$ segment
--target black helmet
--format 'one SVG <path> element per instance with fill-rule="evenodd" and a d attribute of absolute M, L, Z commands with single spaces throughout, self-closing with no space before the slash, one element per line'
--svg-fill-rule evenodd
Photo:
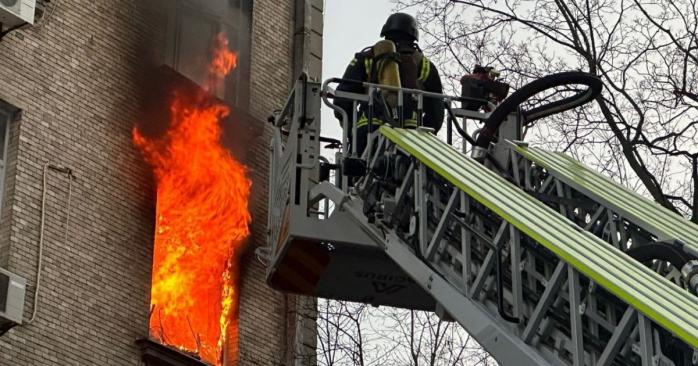
<path fill-rule="evenodd" d="M 419 37 L 419 33 L 417 27 L 417 22 L 415 18 L 408 14 L 404 13 L 396 13 L 389 16 L 381 31 L 381 37 L 387 37 L 391 34 L 399 33 L 407 36 L 414 41 L 418 41 Z"/>

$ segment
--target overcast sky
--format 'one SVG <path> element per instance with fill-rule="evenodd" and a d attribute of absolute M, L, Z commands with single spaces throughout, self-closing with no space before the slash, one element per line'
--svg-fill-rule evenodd
<path fill-rule="evenodd" d="M 364 48 L 374 44 L 380 39 L 380 31 L 386 19 L 392 12 L 394 6 L 390 0 L 325 0 L 324 38 L 323 61 L 323 79 L 334 77 L 341 77 L 346 67 L 356 53 Z M 329 108 L 323 108 L 323 135 L 336 138 L 341 138 L 341 130 L 338 122 L 333 116 Z"/>

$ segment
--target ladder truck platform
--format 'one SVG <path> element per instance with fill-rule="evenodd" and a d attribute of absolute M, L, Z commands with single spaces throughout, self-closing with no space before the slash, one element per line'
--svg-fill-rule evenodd
<path fill-rule="evenodd" d="M 345 93 L 330 88 L 339 78 L 319 84 L 300 77 L 284 108 L 273 119 L 276 128 L 270 146 L 268 245 L 264 249 L 268 262 L 267 283 L 280 291 L 318 297 L 436 312 L 440 317 L 458 322 L 502 365 L 698 365 L 698 225 L 599 174 L 566 155 L 537 148 L 522 142 L 521 128 L 526 114 L 519 108 L 508 112 L 486 154 L 472 157 L 465 153 L 469 146 L 451 146 L 453 126 L 467 141 L 466 121 L 489 121 L 494 112 L 485 113 L 454 107 L 462 98 L 382 85 L 365 83 L 366 94 Z M 367 148 L 360 156 L 351 145 L 352 136 L 356 136 L 356 113 L 352 116 L 332 104 L 332 98 L 345 98 L 358 103 L 373 103 L 382 90 L 420 98 L 440 98 L 449 112 L 447 143 L 427 128 L 405 129 L 385 124 L 369 132 Z M 340 115 L 344 133 L 333 163 L 322 155 L 320 108 L 322 101 Z M 357 165 L 365 167 L 361 174 L 351 173 Z"/>

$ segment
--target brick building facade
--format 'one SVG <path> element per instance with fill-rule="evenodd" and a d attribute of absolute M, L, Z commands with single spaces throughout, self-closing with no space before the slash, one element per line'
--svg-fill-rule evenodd
<path fill-rule="evenodd" d="M 299 33 L 298 6 L 295 1 L 257 0 L 160 0 L 146 1 L 124 0 L 53 0 L 37 24 L 8 34 L 0 43 L 0 117 L 9 126 L 7 142 L 0 145 L 4 178 L 0 224 L 0 267 L 27 279 L 24 322 L 0 337 L 0 365 L 139 365 L 141 355 L 134 341 L 148 336 L 149 299 L 155 200 L 152 175 L 131 140 L 132 127 L 139 116 L 143 87 L 153 66 L 164 62 L 196 81 L 198 59 L 187 58 L 200 51 L 205 32 L 225 31 L 232 37 L 231 44 L 241 52 L 241 65 L 219 95 L 235 108 L 249 111 L 255 139 L 250 145 L 248 167 L 253 180 L 252 235 L 242 266 L 239 348 L 241 365 L 280 365 L 293 363 L 296 298 L 271 291 L 264 282 L 264 266 L 254 258 L 253 249 L 265 241 L 267 152 L 270 130 L 262 122 L 271 111 L 281 106 L 291 86 L 298 57 L 293 35 Z M 40 237 L 43 231 L 42 278 L 36 318 L 27 324 L 32 315 Z M 315 0 L 309 9 L 321 14 L 323 2 Z M 44 188 L 46 193 L 44 227 L 40 216 Z M 69 223 L 66 230 L 68 196 L 70 200 Z M 312 56 L 319 59 L 317 47 Z"/>

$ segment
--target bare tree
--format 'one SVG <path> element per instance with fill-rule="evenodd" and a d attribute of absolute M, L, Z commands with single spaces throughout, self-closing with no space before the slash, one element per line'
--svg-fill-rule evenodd
<path fill-rule="evenodd" d="M 598 76 L 605 82 L 604 91 L 595 104 L 544 119 L 526 127 L 527 138 L 548 148 L 565 151 L 598 170 L 698 223 L 698 22 L 698 0 L 394 0 L 398 9 L 409 8 L 416 11 L 424 35 L 422 43 L 425 52 L 440 68 L 444 83 L 455 93 L 459 89 L 458 80 L 476 64 L 497 66 L 515 88 L 542 76 L 561 71 L 582 70 Z M 320 365 L 494 365 L 494 361 L 456 324 L 443 322 L 433 314 L 394 309 L 376 309 L 358 305 L 325 301 L 320 304 L 318 315 Z M 575 89 L 562 88 L 533 99 L 525 108 L 565 96 Z"/>
<path fill-rule="evenodd" d="M 374 341 L 376 337 L 370 332 L 366 334 L 366 329 L 369 325 L 368 305 L 341 301 L 320 300 L 318 306 L 317 318 L 318 340 L 318 364 L 323 366 L 346 365 L 357 365 L 364 366 L 385 364 L 385 345 Z"/>
<path fill-rule="evenodd" d="M 494 364 L 494 362 L 483 348 L 456 323 L 444 321 L 432 313 L 428 312 L 388 308 L 384 308 L 379 311 L 380 324 L 388 325 L 378 329 L 379 333 L 390 343 L 395 345 L 391 350 L 389 358 L 395 361 L 394 365 L 433 366 L 445 365 L 454 366 L 479 365 Z"/>
<path fill-rule="evenodd" d="M 419 366 L 461 366 L 492 365 L 496 364 L 491 358 L 458 324 L 441 320 L 432 313 L 391 308 L 387 307 L 373 308 L 366 305 L 336 301 L 320 301 L 318 311 L 318 364 L 325 366 L 352 365 Z"/>
<path fill-rule="evenodd" d="M 595 105 L 544 119 L 527 129 L 528 137 L 553 149 L 564 150 L 627 185 L 650 196 L 664 207 L 698 221 L 698 103 L 698 4 L 695 0 L 397 0 L 397 7 L 416 10 L 426 38 L 425 53 L 440 65 L 451 86 L 474 64 L 490 64 L 501 68 L 509 81 L 516 87 L 541 76 L 559 71 L 582 70 L 600 76 L 606 87 Z M 536 103 L 563 95 L 565 91 L 559 90 L 532 101 Z"/>

